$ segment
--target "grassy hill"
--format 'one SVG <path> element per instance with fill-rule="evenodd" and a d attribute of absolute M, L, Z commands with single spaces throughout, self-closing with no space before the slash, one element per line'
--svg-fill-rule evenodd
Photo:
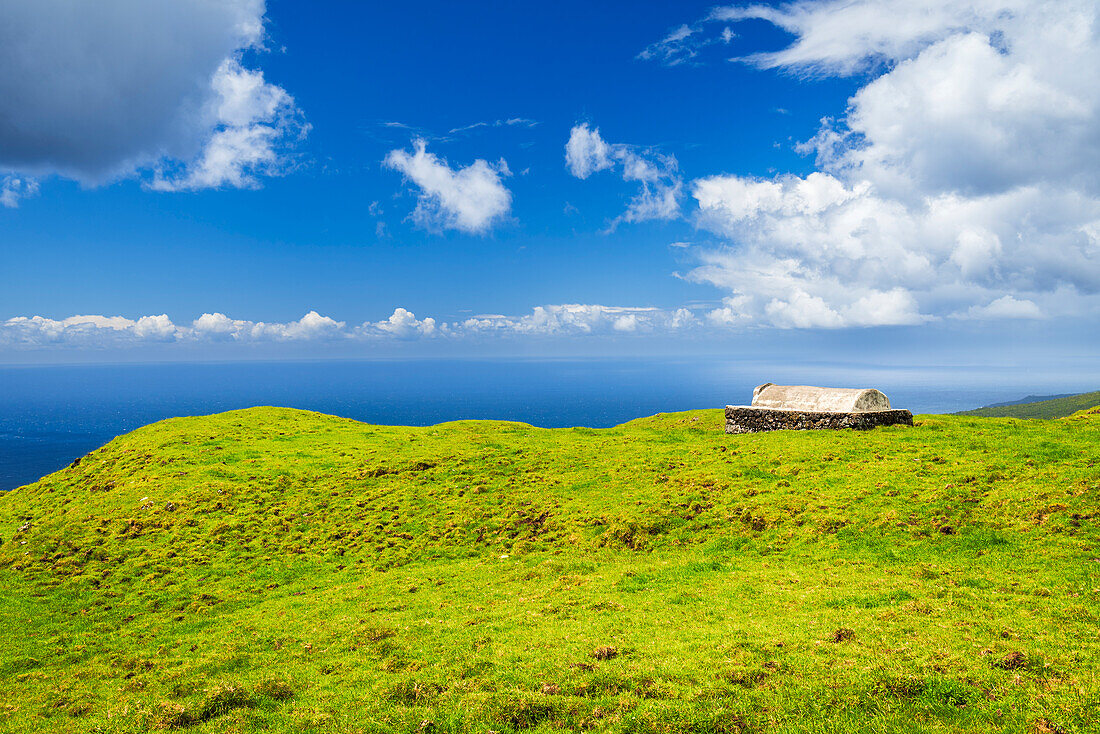
<path fill-rule="evenodd" d="M 917 425 L 862 432 L 794 432 L 725 436 L 720 411 L 659 415 L 612 429 L 538 429 L 519 423 L 461 422 L 422 428 L 382 427 L 292 409 L 259 408 L 204 417 L 167 420 L 127 434 L 62 471 L 0 496 L 0 731 L 9 732 L 516 732 L 520 731 L 707 732 L 1096 732 L 1100 707 L 1100 410 L 1045 422 L 942 416 L 918 416 Z"/>
<path fill-rule="evenodd" d="M 1011 417 L 1027 419 L 1048 419 L 1059 418 L 1100 405 L 1100 391 L 1091 392 L 1031 402 L 985 407 L 958 413 L 955 415 L 990 417 Z"/>

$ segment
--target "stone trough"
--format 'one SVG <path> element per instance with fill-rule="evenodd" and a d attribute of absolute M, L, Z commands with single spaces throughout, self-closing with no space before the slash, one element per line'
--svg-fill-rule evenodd
<path fill-rule="evenodd" d="M 828 388 L 808 386 L 784 386 L 766 383 L 754 389 L 751 406 L 726 405 L 726 433 L 734 434 L 779 430 L 799 430 L 846 429 L 866 430 L 885 425 L 914 425 L 910 410 L 892 409 L 886 395 L 875 389 Z"/>

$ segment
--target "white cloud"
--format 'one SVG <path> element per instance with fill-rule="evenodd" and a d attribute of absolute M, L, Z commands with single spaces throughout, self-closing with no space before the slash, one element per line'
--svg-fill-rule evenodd
<path fill-rule="evenodd" d="M 374 329 L 401 339 L 413 339 L 418 337 L 435 335 L 438 331 L 435 318 L 430 317 L 423 319 L 417 319 L 413 313 L 404 308 L 398 307 L 387 320 L 372 323 L 368 322 L 363 325 L 362 329 L 365 334 Z"/>
<path fill-rule="evenodd" d="M 1042 4 L 1021 0 L 828 0 L 823 1 L 804 0 L 777 7 L 758 5 L 720 7 L 712 10 L 707 20 L 723 23 L 760 19 L 773 23 L 796 37 L 795 42 L 783 50 L 744 57 L 749 62 L 765 68 L 791 68 L 814 74 L 852 74 L 868 70 L 878 63 L 898 61 L 912 57 L 929 45 L 950 36 L 969 31 L 992 33 L 1007 19 L 1031 7 L 1038 9 Z"/>
<path fill-rule="evenodd" d="M 500 119 L 490 122 L 479 122 L 451 129 L 448 134 L 466 133 L 483 128 L 497 128 L 506 127 L 531 128 L 538 126 L 539 122 L 528 118 L 512 117 L 514 118 Z"/>
<path fill-rule="evenodd" d="M 698 322 L 690 310 L 683 308 L 670 311 L 651 307 L 619 307 L 594 304 L 561 304 L 536 306 L 530 314 L 518 317 L 500 316 L 484 316 L 472 318 L 454 326 L 467 333 L 508 333 L 534 335 L 581 335 L 623 333 L 675 332 L 694 327 Z"/>
<path fill-rule="evenodd" d="M 565 148 L 566 164 L 573 176 L 584 180 L 593 173 L 602 170 L 610 169 L 614 164 L 612 160 L 612 149 L 600 136 L 598 129 L 594 130 L 590 129 L 586 122 L 573 127 Z"/>
<path fill-rule="evenodd" d="M 1034 302 L 1025 299 L 1019 300 L 1007 294 L 983 306 L 972 306 L 965 313 L 952 315 L 958 318 L 965 318 L 979 320 L 1006 319 L 1037 319 L 1043 316 L 1041 309 Z"/>
<path fill-rule="evenodd" d="M 687 274 L 690 280 L 711 283 L 735 294 L 709 317 L 715 323 L 739 324 L 760 321 L 785 328 L 807 328 L 919 323 L 923 318 L 904 284 L 932 276 L 927 260 L 913 255 L 904 245 L 920 236 L 907 229 L 913 225 L 899 208 L 876 198 L 867 186 L 848 187 L 828 174 L 816 173 L 804 178 L 790 176 L 764 181 L 732 176 L 718 176 L 694 181 L 694 195 L 699 205 L 699 224 L 731 239 L 738 247 L 696 252 L 703 264 Z"/>
<path fill-rule="evenodd" d="M 639 222 L 651 220 L 671 220 L 679 217 L 683 185 L 675 157 L 650 151 L 639 151 L 633 147 L 623 144 L 608 144 L 596 129 L 590 128 L 586 122 L 573 127 L 565 147 L 566 166 L 574 177 L 585 179 L 596 172 L 619 168 L 624 181 L 640 183 L 640 189 L 630 202 L 626 211 L 611 222 L 611 229 L 621 222 Z"/>
<path fill-rule="evenodd" d="M 728 290 L 729 302 L 708 316 L 713 323 L 757 323 L 808 328 L 915 323 L 945 316 L 1033 318 L 1040 314 L 1094 312 L 1100 281 L 1100 91 L 1093 71 L 1100 66 L 1100 9 L 1095 3 L 1072 0 L 1032 3 L 1009 0 L 826 0 L 771 7 L 759 5 L 718 8 L 697 26 L 696 36 L 747 18 L 768 20 L 795 35 L 792 44 L 777 52 L 743 57 L 750 64 L 814 75 L 872 74 L 851 99 L 844 119 L 827 121 L 801 151 L 816 154 L 819 171 L 806 176 L 778 175 L 764 180 L 731 174 L 694 180 L 690 189 L 699 206 L 697 224 L 728 239 L 725 249 L 695 250 L 702 263 L 686 277 Z"/>
<path fill-rule="evenodd" d="M 157 316 L 146 316 L 133 320 L 121 316 L 79 315 L 56 320 L 39 316 L 27 317 L 16 317 L 0 322 L 0 345 L 42 346 L 57 345 L 96 347 L 118 346 L 130 342 L 159 342 L 176 340 L 180 331 L 165 314 Z"/>
<path fill-rule="evenodd" d="M 218 311 L 214 313 L 204 313 L 192 323 L 193 333 L 200 337 L 216 341 L 223 340 L 238 340 L 251 334 L 252 322 L 231 319 Z"/>
<path fill-rule="evenodd" d="M 309 128 L 302 125 L 293 99 L 281 88 L 265 83 L 262 72 L 245 70 L 236 59 L 228 59 L 220 66 L 214 77 L 213 86 L 216 93 L 216 129 L 206 142 L 197 158 L 173 173 L 159 170 L 150 185 L 154 190 L 173 191 L 223 187 L 252 188 L 259 186 L 258 175 L 278 175 L 290 164 L 281 148 L 289 137 L 301 137 Z"/>
<path fill-rule="evenodd" d="M 652 44 L 638 54 L 637 58 L 648 60 L 658 59 L 673 66 L 682 63 L 697 55 L 697 50 L 692 42 L 698 30 L 684 24 L 673 29 L 662 39 Z"/>
<path fill-rule="evenodd" d="M 276 341 L 320 341 L 347 338 L 351 334 L 344 323 L 311 311 L 299 320 L 285 323 L 270 323 L 233 319 L 221 313 L 204 313 L 188 326 L 175 325 L 167 315 L 145 316 L 135 319 L 120 316 L 80 315 L 55 320 L 39 316 L 29 317 L 16 317 L 0 322 L 0 345 L 42 346 L 55 345 L 105 347 L 154 342 L 253 342 Z"/>
<path fill-rule="evenodd" d="M 304 341 L 336 339 L 346 336 L 346 323 L 319 314 L 315 311 L 311 311 L 299 320 L 285 323 L 260 322 L 232 319 L 221 313 L 205 313 L 193 322 L 190 332 L 181 331 L 180 338 L 195 338 L 216 341 Z"/>
<path fill-rule="evenodd" d="M 32 3 L 0 3 L 0 48 L 5 49 L 0 71 L 0 168 L 22 176 L 41 177 L 54 174 L 94 186 L 154 170 L 150 185 L 163 190 L 226 186 L 256 186 L 257 176 L 278 174 L 285 169 L 287 149 L 307 130 L 289 93 L 265 81 L 262 72 L 242 67 L 242 53 L 261 49 L 264 39 L 264 0 L 199 0 L 189 3 L 118 0 L 74 4 L 65 0 L 38 0 Z"/>
<path fill-rule="evenodd" d="M 504 159 L 493 165 L 480 158 L 464 168 L 452 169 L 446 161 L 426 151 L 426 142 L 422 139 L 415 139 L 412 153 L 400 149 L 390 151 L 384 162 L 385 166 L 401 173 L 420 189 L 417 206 L 413 214 L 414 222 L 430 230 L 453 229 L 474 234 L 484 234 L 507 215 L 511 206 L 511 192 L 502 184 L 502 178 L 511 174 Z"/>
<path fill-rule="evenodd" d="M 9 208 L 17 208 L 21 199 L 37 195 L 40 186 L 37 181 L 24 176 L 8 175 L 0 178 L 0 205 Z"/>
<path fill-rule="evenodd" d="M 319 314 L 315 311 L 311 311 L 297 321 L 286 323 L 270 323 L 258 322 L 252 329 L 254 338 L 264 338 L 280 340 L 301 340 L 310 341 L 336 339 L 346 336 L 346 323 Z"/>
<path fill-rule="evenodd" d="M 165 313 L 157 316 L 143 316 L 131 325 L 126 326 L 137 338 L 152 341 L 172 341 L 176 336 L 176 327 Z"/>
<path fill-rule="evenodd" d="M 911 324 L 987 302 L 1006 293 L 1051 293 L 1073 290 L 1084 296 L 1095 293 L 1100 285 L 1098 249 L 1086 233 L 1100 212 L 1100 205 L 1077 194 L 1040 187 L 1023 188 L 994 196 L 966 197 L 953 194 L 930 196 L 914 206 L 880 196 L 867 181 L 848 186 L 828 174 L 816 173 L 804 178 L 789 176 L 763 181 L 728 175 L 694 181 L 693 193 L 699 205 L 698 224 L 730 239 L 731 247 L 695 251 L 702 264 L 686 275 L 691 280 L 713 284 L 738 296 L 739 321 L 759 321 L 785 327 L 796 324 L 785 309 L 765 308 L 773 300 L 788 301 L 787 294 L 802 293 L 822 300 L 842 318 L 819 317 L 820 326 Z"/>
<path fill-rule="evenodd" d="M 822 298 L 810 295 L 802 291 L 796 291 L 783 300 L 774 297 L 765 307 L 765 311 L 775 325 L 782 327 L 799 328 L 834 328 L 845 325 L 843 317 L 829 306 Z"/>
<path fill-rule="evenodd" d="M 704 23 L 693 26 L 683 24 L 669 31 L 664 38 L 651 44 L 638 54 L 636 58 L 644 60 L 653 60 L 668 66 L 675 66 L 694 61 L 705 47 L 715 44 L 729 44 L 736 36 L 729 27 L 724 27 L 718 35 L 706 36 L 703 31 Z"/>

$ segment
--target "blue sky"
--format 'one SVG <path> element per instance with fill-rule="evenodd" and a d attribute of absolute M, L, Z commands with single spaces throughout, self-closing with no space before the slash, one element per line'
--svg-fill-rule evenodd
<path fill-rule="evenodd" d="M 1096 9 L 1091 3 L 828 1 L 769 6 L 690 3 L 418 3 L 416 7 L 352 2 L 104 3 L 108 20 L 86 18 L 61 0 L 0 10 L 0 37 L 17 58 L 0 80 L 0 164 L 0 361 L 475 354 L 662 353 L 813 348 L 815 359 L 897 349 L 942 362 L 1071 357 L 1094 365 L 1100 283 L 1100 95 L 1090 70 L 1100 58 Z M 57 28 L 60 49 L 33 40 Z M 28 68 L 43 80 L 29 88 Z"/>

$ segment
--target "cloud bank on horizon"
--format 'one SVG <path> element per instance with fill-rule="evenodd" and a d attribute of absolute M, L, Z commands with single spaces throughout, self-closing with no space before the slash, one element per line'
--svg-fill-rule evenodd
<path fill-rule="evenodd" d="M 400 306 L 386 319 L 353 325 L 311 311 L 295 322 L 273 323 L 233 319 L 221 313 L 205 313 L 187 325 L 176 325 L 166 314 L 145 316 L 133 319 L 120 316 L 80 315 L 59 319 L 40 317 L 16 317 L 0 322 L 0 346 L 27 348 L 84 346 L 96 348 L 157 343 L 189 344 L 223 342 L 244 343 L 277 342 L 372 341 L 382 339 L 415 340 L 427 338 L 469 338 L 487 335 L 506 336 L 569 336 L 670 333 L 697 328 L 699 323 L 692 311 L 683 307 L 669 311 L 653 307 L 618 307 L 589 304 L 538 305 L 528 314 L 517 316 L 488 314 L 447 322 L 430 317 L 420 318 Z"/>
<path fill-rule="evenodd" d="M 19 316 L 0 321 L 0 346 L 22 349 L 61 347 L 106 347 L 166 343 L 186 344 L 219 343 L 312 342 L 443 339 L 457 340 L 484 337 L 547 337 L 654 336 L 682 334 L 712 335 L 728 331 L 728 318 L 722 310 L 703 307 L 666 309 L 650 306 L 606 306 L 598 304 L 548 304 L 533 307 L 529 313 L 519 315 L 485 314 L 448 321 L 429 316 L 422 318 L 400 306 L 387 318 L 354 325 L 311 311 L 295 322 L 266 322 L 235 319 L 219 312 L 205 313 L 188 324 L 176 324 L 165 314 L 129 318 L 122 316 L 76 315 L 62 319 Z M 1006 295 L 988 305 L 951 315 L 953 319 L 989 322 L 1011 319 L 1037 319 L 1043 316 L 1033 304 Z M 801 328 L 793 314 L 783 328 Z M 882 309 L 888 313 L 889 304 L 883 304 Z"/>
<path fill-rule="evenodd" d="M 592 188 L 620 179 L 632 192 L 604 231 L 688 220 L 708 244 L 674 243 L 691 265 L 678 277 L 720 291 L 722 303 L 704 308 L 608 307 L 582 304 L 536 306 L 530 314 L 443 321 L 397 309 L 386 319 L 353 326 L 312 311 L 297 322 L 248 322 L 209 312 L 185 326 L 160 316 L 13 317 L 0 322 L 0 345 L 22 347 L 224 341 L 236 342 L 520 335 L 655 333 L 752 328 L 831 329 L 916 325 L 938 322 L 1096 316 L 1100 309 L 1100 6 L 1090 0 L 803 0 L 777 6 L 741 4 L 714 8 L 701 19 L 688 19 L 637 54 L 638 63 L 691 66 L 716 53 L 736 54 L 741 23 L 764 21 L 790 34 L 790 43 L 776 51 L 733 56 L 735 63 L 804 78 L 853 78 L 861 81 L 841 117 L 825 120 L 797 150 L 814 159 L 814 172 L 752 176 L 714 170 L 686 175 L 676 157 L 651 141 L 607 142 L 622 137 L 585 120 L 564 131 L 564 172 Z M 283 175 L 295 167 L 297 145 L 311 129 L 291 92 L 267 81 L 257 63 L 266 49 L 264 0 L 180 3 L 117 0 L 86 6 L 58 0 L 0 4 L 0 179 L 0 205 L 11 208 L 42 193 L 42 180 L 53 175 L 94 187 L 130 178 L 154 193 L 257 187 L 264 177 Z M 416 134 L 381 160 L 383 175 L 401 179 L 417 199 L 408 219 L 430 234 L 488 235 L 516 224 L 512 172 L 502 156 L 485 153 L 453 164 L 437 152 L 439 140 Z M 537 122 L 516 117 L 452 128 L 449 134 L 534 127 Z"/>

